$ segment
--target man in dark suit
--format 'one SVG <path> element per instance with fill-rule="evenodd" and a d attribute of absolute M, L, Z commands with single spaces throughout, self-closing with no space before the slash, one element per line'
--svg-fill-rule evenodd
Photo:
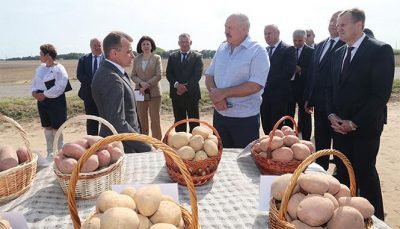
<path fill-rule="evenodd" d="M 293 33 L 293 39 L 294 47 L 296 50 L 296 69 L 291 81 L 292 97 L 290 102 L 288 106 L 288 115 L 295 117 L 296 103 L 298 106 L 298 124 L 299 130 L 302 134 L 302 139 L 306 140 L 310 140 L 312 127 L 311 120 L 311 114 L 307 113 L 304 109 L 304 90 L 311 58 L 314 50 L 305 44 L 306 38 L 306 30 L 295 30 Z"/>
<path fill-rule="evenodd" d="M 288 103 L 291 95 L 290 80 L 293 76 L 296 66 L 295 48 L 286 44 L 279 39 L 280 31 L 276 25 L 266 25 L 264 31 L 265 40 L 270 47 L 267 48 L 270 60 L 270 67 L 264 92 L 262 96 L 263 100 L 261 106 L 260 111 L 263 130 L 265 134 L 269 134 L 276 122 L 282 117 L 286 115 Z"/>
<path fill-rule="evenodd" d="M 327 110 L 334 134 L 333 138 L 334 148 L 339 150 L 347 156 L 353 167 L 356 179 L 357 190 L 361 196 L 369 200 L 375 209 L 375 215 L 383 221 L 384 213 L 380 181 L 375 165 L 380 143 L 380 138 L 384 124 L 384 110 L 390 96 L 394 77 L 394 58 L 393 51 L 390 45 L 370 38 L 363 33 L 365 21 L 365 12 L 356 8 L 342 12 L 338 17 L 337 26 L 340 38 L 347 43 L 333 53 L 330 64 L 329 79 L 327 91 Z M 347 171 L 343 163 L 337 161 L 337 176 L 340 182 L 348 185 L 349 181 Z"/>
<path fill-rule="evenodd" d="M 329 149 L 331 148 L 332 136 L 332 132 L 329 121 L 327 118 L 326 107 L 325 90 L 328 77 L 329 61 L 332 52 L 338 48 L 343 46 L 344 42 L 340 40 L 336 27 L 337 17 L 341 11 L 338 11 L 332 15 L 329 23 L 328 30 L 330 34 L 330 37 L 319 43 L 314 51 L 309 72 L 304 95 L 305 97 L 305 104 L 304 108 L 308 114 L 314 113 L 314 133 L 316 150 Z M 325 156 L 317 159 L 317 163 L 327 170 L 329 166 L 329 156 Z"/>
<path fill-rule="evenodd" d="M 80 58 L 78 62 L 77 71 L 77 77 L 81 84 L 80 91 L 79 89 L 78 96 L 84 101 L 85 113 L 89 115 L 99 116 L 98 110 L 92 96 L 91 89 L 92 79 L 95 72 L 98 68 L 100 63 L 103 59 L 101 44 L 100 40 L 96 38 L 92 38 L 90 42 L 91 53 L 85 55 Z M 93 120 L 87 120 L 86 128 L 88 135 L 98 135 L 98 122 Z"/>
<path fill-rule="evenodd" d="M 190 49 L 192 42 L 189 34 L 184 33 L 179 36 L 178 44 L 180 47 L 180 51 L 174 52 L 169 57 L 166 72 L 166 76 L 170 84 L 170 97 L 172 101 L 175 122 L 188 118 L 199 118 L 199 101 L 201 97 L 199 82 L 203 72 L 203 63 L 201 54 Z M 186 132 L 186 124 L 181 124 L 175 128 L 176 132 L 182 131 Z M 200 123 L 189 123 L 190 131 Z"/>
<path fill-rule="evenodd" d="M 97 106 L 100 116 L 109 122 L 114 126 L 118 133 L 140 133 L 140 127 L 136 110 L 136 102 L 134 96 L 134 89 L 128 76 L 124 69 L 126 67 L 130 67 L 133 59 L 131 44 L 133 40 L 130 36 L 122 32 L 114 31 L 107 35 L 103 42 L 104 53 L 106 58 L 101 64 L 94 76 L 92 82 L 92 92 L 93 98 Z M 125 153 L 133 153 L 150 151 L 151 147 L 143 142 L 137 141 L 123 141 Z M 113 134 L 107 127 L 102 125 L 100 131 L 100 135 L 104 137 Z"/>

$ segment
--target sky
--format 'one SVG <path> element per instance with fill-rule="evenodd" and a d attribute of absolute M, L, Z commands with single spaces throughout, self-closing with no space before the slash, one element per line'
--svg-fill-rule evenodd
<path fill-rule="evenodd" d="M 225 40 L 224 29 L 225 20 L 230 14 L 239 12 L 247 15 L 250 20 L 250 36 L 255 40 L 266 46 L 263 34 L 264 26 L 268 24 L 276 24 L 281 32 L 281 40 L 292 45 L 292 32 L 297 29 L 313 29 L 316 35 L 315 41 L 320 41 L 329 36 L 327 28 L 330 17 L 335 11 L 357 7 L 363 9 L 366 14 L 366 27 L 372 29 L 376 38 L 390 44 L 395 49 L 400 48 L 400 0 L 337 0 L 333 1 L 319 0 L 303 0 L 299 1 L 281 0 L 199 0 L 195 1 L 169 0 L 4 0 L 0 9 L 0 27 L 3 32 L 0 36 L 0 59 L 27 56 L 34 56 L 39 54 L 39 45 L 46 43 L 54 44 L 60 54 L 64 54 L 72 52 L 85 53 L 90 52 L 89 40 L 94 37 L 104 38 L 110 31 L 119 30 L 127 33 L 132 36 L 134 40 L 132 47 L 136 51 L 136 45 L 141 36 L 148 35 L 154 39 L 158 47 L 168 50 L 178 48 L 177 40 L 179 34 L 186 32 L 190 34 L 193 42 L 192 49 L 198 50 L 209 49 L 213 50 L 217 49 L 220 43 Z"/>

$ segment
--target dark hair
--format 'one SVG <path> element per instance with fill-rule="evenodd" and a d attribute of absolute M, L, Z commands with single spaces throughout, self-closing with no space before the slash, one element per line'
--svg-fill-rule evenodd
<path fill-rule="evenodd" d="M 144 52 L 142 51 L 141 46 L 142 42 L 147 41 L 149 41 L 150 42 L 152 47 L 151 46 L 151 51 L 152 53 L 155 49 L 156 51 L 156 45 L 154 41 L 151 37 L 147 36 L 142 36 L 139 41 L 137 45 L 137 46 L 136 50 L 139 54 Z"/>
<path fill-rule="evenodd" d="M 43 54 L 44 55 L 50 54 L 49 55 L 53 60 L 55 60 L 57 56 L 57 52 L 55 47 L 51 44 L 44 44 L 40 46 L 40 50 Z"/>
<path fill-rule="evenodd" d="M 362 28 L 364 28 L 366 16 L 365 17 L 365 12 L 362 10 L 357 8 L 353 8 L 353 9 L 346 10 L 339 14 L 341 15 L 338 16 L 341 16 L 345 14 L 346 13 L 350 13 L 352 18 L 352 22 L 355 23 L 361 21 L 362 23 Z"/>
<path fill-rule="evenodd" d="M 375 38 L 374 35 L 373 31 L 370 29 L 366 28 L 365 27 L 363 31 L 368 37 L 373 38 Z"/>
<path fill-rule="evenodd" d="M 115 31 L 111 32 L 104 38 L 103 43 L 103 49 L 105 57 L 108 58 L 111 50 L 112 49 L 120 50 L 122 47 L 122 42 L 121 44 L 122 38 L 128 39 L 127 40 L 130 42 L 134 41 L 133 40 L 129 35 L 123 32 L 118 31 Z"/>

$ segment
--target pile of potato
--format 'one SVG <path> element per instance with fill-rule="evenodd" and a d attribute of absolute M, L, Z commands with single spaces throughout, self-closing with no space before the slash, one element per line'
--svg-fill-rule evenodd
<path fill-rule="evenodd" d="M 102 138 L 103 137 L 97 136 L 93 136 L 89 135 L 82 137 L 84 138 L 68 143 L 64 144 L 62 148 L 55 157 L 54 161 L 57 167 L 62 173 L 67 174 L 71 174 L 78 161 L 85 151 Z M 80 172 L 83 173 L 93 172 L 99 169 L 105 168 L 119 160 L 119 158 L 123 156 L 123 147 L 121 142 L 115 142 L 105 146 L 100 149 L 86 161 L 82 167 Z"/>
<path fill-rule="evenodd" d="M 361 229 L 365 228 L 364 220 L 371 217 L 374 213 L 374 207 L 370 204 L 368 200 L 362 197 L 351 197 L 350 191 L 348 187 L 340 183 L 337 179 L 330 175 L 315 172 L 313 173 L 301 174 L 290 198 L 287 207 L 286 219 L 298 228 L 324 228 L 331 229 L 344 228 Z M 272 184 L 271 189 L 272 197 L 279 201 L 282 200 L 284 193 L 290 182 L 293 174 L 284 174 L 276 179 Z"/>
<path fill-rule="evenodd" d="M 26 147 L 19 147 L 16 151 L 12 146 L 2 145 L 4 146 L 0 146 L 0 172 L 5 171 L 16 166 L 25 162 L 28 160 L 28 152 Z"/>
<path fill-rule="evenodd" d="M 137 190 L 132 187 L 125 188 L 120 194 L 113 191 L 106 191 L 101 194 L 96 201 L 96 214 L 82 225 L 82 229 L 109 229 L 113 228 L 124 229 L 184 229 L 184 224 L 181 209 L 170 196 L 162 195 L 159 185 L 152 185 L 150 186 L 143 187 Z"/>
<path fill-rule="evenodd" d="M 270 158 L 274 161 L 277 161 L 285 163 L 293 160 L 302 161 L 307 158 L 310 154 L 315 152 L 314 146 L 312 142 L 304 140 L 300 140 L 295 134 L 294 130 L 288 126 L 282 126 L 281 130 L 277 129 L 272 139 L 271 145 L 271 149 L 270 156 L 268 152 L 267 152 L 270 139 L 270 136 L 264 136 L 260 138 L 258 142 L 254 145 L 253 149 L 255 153 L 261 157 L 266 158 Z"/>
<path fill-rule="evenodd" d="M 0 228 L 3 229 L 12 229 L 12 228 L 9 222 L 5 219 L 3 219 L 0 215 Z"/>
<path fill-rule="evenodd" d="M 217 137 L 213 134 L 212 130 L 206 127 L 201 126 L 197 126 L 192 130 L 192 134 L 184 132 L 176 132 L 178 133 L 171 132 L 168 136 L 168 145 L 176 150 L 177 154 L 184 160 L 190 160 L 197 161 L 204 160 L 210 157 L 216 156 L 218 153 L 218 141 Z"/>

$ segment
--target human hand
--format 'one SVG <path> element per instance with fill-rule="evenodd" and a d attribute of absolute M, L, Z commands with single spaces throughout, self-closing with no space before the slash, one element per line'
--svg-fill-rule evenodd
<path fill-rule="evenodd" d="M 176 88 L 177 88 L 177 94 L 180 95 L 184 94 L 187 90 L 186 85 L 187 84 L 178 84 Z"/>
<path fill-rule="evenodd" d="M 309 114 L 312 114 L 314 109 L 314 107 L 309 105 L 308 101 L 305 101 L 304 108 L 305 112 Z"/>
<path fill-rule="evenodd" d="M 227 102 L 225 99 L 216 103 L 214 103 L 214 106 L 216 110 L 221 111 L 226 110 L 228 109 Z"/>
<path fill-rule="evenodd" d="M 145 93 L 146 88 L 145 90 L 142 86 L 140 89 L 139 87 L 139 93 L 140 95 L 144 95 Z"/>
<path fill-rule="evenodd" d="M 336 115 L 332 115 L 328 117 L 329 121 L 331 122 L 331 126 L 335 132 L 343 134 L 347 134 L 347 132 L 342 126 L 343 120 L 339 117 Z"/>
<path fill-rule="evenodd" d="M 298 64 L 297 66 L 296 64 L 295 73 L 301 75 L 301 68 Z"/>
<path fill-rule="evenodd" d="M 149 88 L 150 86 L 150 84 L 146 83 L 148 82 L 143 81 L 141 82 L 140 83 L 141 88 L 143 88 L 145 90 Z"/>
<path fill-rule="evenodd" d="M 225 97 L 226 99 L 226 97 L 224 93 L 223 94 L 223 90 L 216 88 L 211 88 L 209 91 L 209 96 L 213 103 L 215 104 L 221 101 L 225 101 L 226 104 Z"/>

